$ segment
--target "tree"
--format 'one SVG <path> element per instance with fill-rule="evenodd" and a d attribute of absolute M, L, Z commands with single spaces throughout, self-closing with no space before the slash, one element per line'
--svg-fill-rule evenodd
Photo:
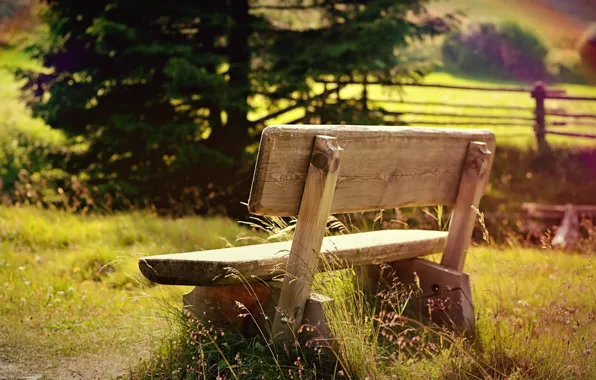
<path fill-rule="evenodd" d="M 393 78 L 396 74 L 418 76 L 422 73 L 400 69 L 397 48 L 406 46 L 411 39 L 422 39 L 448 32 L 455 19 L 430 17 L 424 6 L 427 0 L 406 0 L 342 1 L 326 0 L 261 3 L 248 0 L 206 1 L 146 1 L 141 8 L 138 2 L 130 0 L 98 1 L 46 0 L 43 19 L 50 28 L 46 39 L 32 46 L 31 52 L 54 71 L 50 73 L 26 73 L 34 112 L 50 125 L 87 144 L 87 148 L 60 158 L 69 172 L 83 175 L 98 194 L 119 194 L 137 203 L 145 201 L 159 208 L 171 209 L 173 205 L 191 206 L 182 211 L 207 211 L 215 204 L 231 203 L 235 205 L 246 199 L 252 159 L 246 147 L 257 142 L 260 129 L 248 121 L 249 104 L 258 94 L 272 108 L 283 100 L 300 98 L 309 91 L 309 79 L 325 76 L 334 77 L 373 74 L 380 78 Z"/>

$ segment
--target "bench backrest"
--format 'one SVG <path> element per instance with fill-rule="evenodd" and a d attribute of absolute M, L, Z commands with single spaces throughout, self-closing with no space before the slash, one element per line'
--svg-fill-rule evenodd
<path fill-rule="evenodd" d="M 487 130 L 440 129 L 429 128 L 398 127 L 281 125 L 268 127 L 263 132 L 249 202 L 249 211 L 257 215 L 294 216 L 298 214 L 314 142 L 317 135 L 335 136 L 342 150 L 339 174 L 330 213 L 344 213 L 411 206 L 448 205 L 455 204 L 470 141 L 484 142 L 489 150 L 494 152 L 495 144 L 494 134 Z M 488 171 L 492 163 L 492 154 L 488 162 Z"/>

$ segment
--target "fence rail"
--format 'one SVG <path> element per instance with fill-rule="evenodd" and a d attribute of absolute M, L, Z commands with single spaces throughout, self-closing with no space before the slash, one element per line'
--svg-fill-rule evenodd
<path fill-rule="evenodd" d="M 579 138 L 596 139 L 596 122 L 590 122 L 596 119 L 596 114 L 573 112 L 569 112 L 563 107 L 546 107 L 549 100 L 574 101 L 596 101 L 596 97 L 576 96 L 569 96 L 565 90 L 557 88 L 546 88 L 544 84 L 538 82 L 532 87 L 467 86 L 423 83 L 403 83 L 383 81 L 369 81 L 365 79 L 361 81 L 351 80 L 317 80 L 324 85 L 324 92 L 305 100 L 295 100 L 293 104 L 253 122 L 256 125 L 301 107 L 306 107 L 306 115 L 291 121 L 291 123 L 312 122 L 311 117 L 326 107 L 339 105 L 347 101 L 357 101 L 364 111 L 376 111 L 393 123 L 402 123 L 422 125 L 461 126 L 467 125 L 484 126 L 512 126 L 533 128 L 539 150 L 544 153 L 550 150 L 546 140 L 547 134 Z M 480 103 L 476 104 L 452 102 L 430 102 L 399 99 L 369 98 L 369 89 L 371 85 L 411 87 L 436 88 L 446 90 L 454 90 L 513 93 L 526 93 L 534 102 L 534 106 L 492 104 Z M 349 85 L 358 85 L 362 87 L 361 97 L 341 98 L 341 90 Z M 595 133 L 553 130 L 552 127 L 578 127 L 595 128 Z M 434 111 L 407 108 L 409 106 L 429 107 L 433 106 L 453 109 L 454 113 L 449 110 Z M 400 105 L 400 110 L 386 110 L 382 104 Z M 502 115 L 489 113 L 490 110 L 512 111 L 510 114 Z M 474 108 L 477 112 L 465 112 Z M 407 122 L 399 118 L 407 116 Z M 433 120 L 426 120 L 426 117 L 433 117 Z"/>

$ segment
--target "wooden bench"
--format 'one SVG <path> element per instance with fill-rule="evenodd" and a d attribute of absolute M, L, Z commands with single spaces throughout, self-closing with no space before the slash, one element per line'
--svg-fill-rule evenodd
<path fill-rule="evenodd" d="M 253 329 L 270 328 L 276 340 L 289 341 L 303 323 L 316 324 L 324 332 L 325 320 L 320 303 L 330 301 L 310 292 L 315 273 L 330 267 L 321 265 L 321 254 L 335 257 L 335 269 L 354 265 L 373 282 L 378 283 L 379 263 L 388 263 L 398 272 L 401 282 L 413 281 L 414 271 L 419 277 L 423 300 L 434 297 L 448 304 L 442 312 L 458 329 L 473 329 L 474 320 L 469 279 L 462 271 L 476 216 L 472 205 L 477 207 L 490 172 L 495 144 L 494 134 L 489 131 L 396 127 L 283 125 L 269 127 L 263 130 L 249 201 L 249 209 L 252 214 L 274 216 L 298 216 L 293 241 L 186 253 L 160 255 L 141 258 L 139 264 L 141 272 L 152 281 L 163 284 L 197 286 L 183 298 L 185 305 L 194 315 L 219 323 L 232 323 L 246 333 Z M 426 205 L 454 205 L 449 232 L 414 230 L 388 230 L 324 237 L 329 214 Z M 441 264 L 415 258 L 443 251 Z M 238 316 L 249 312 L 258 320 Z"/>

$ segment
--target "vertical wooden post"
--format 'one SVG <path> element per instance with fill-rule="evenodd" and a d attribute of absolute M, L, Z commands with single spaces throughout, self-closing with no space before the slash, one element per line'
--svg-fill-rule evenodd
<path fill-rule="evenodd" d="M 537 142 L 538 151 L 541 156 L 548 154 L 550 149 L 546 140 L 546 126 L 545 117 L 546 115 L 545 108 L 546 90 L 542 82 L 536 82 L 530 95 L 535 99 L 535 107 L 534 112 L 535 120 L 534 129 Z"/>
<path fill-rule="evenodd" d="M 448 236 L 441 263 L 444 266 L 458 271 L 462 271 L 465 261 L 466 251 L 469 245 L 475 222 L 476 216 L 473 206 L 477 208 L 490 172 L 491 157 L 491 153 L 484 142 L 470 142 L 462 173 Z"/>
<path fill-rule="evenodd" d="M 316 136 L 301 202 L 293 241 L 286 269 L 284 280 L 272 329 L 273 339 L 280 343 L 293 341 L 294 334 L 301 325 L 307 300 L 310 296 L 312 284 L 316 271 L 323 239 L 338 176 L 341 150 L 335 137 L 323 136 Z"/>

